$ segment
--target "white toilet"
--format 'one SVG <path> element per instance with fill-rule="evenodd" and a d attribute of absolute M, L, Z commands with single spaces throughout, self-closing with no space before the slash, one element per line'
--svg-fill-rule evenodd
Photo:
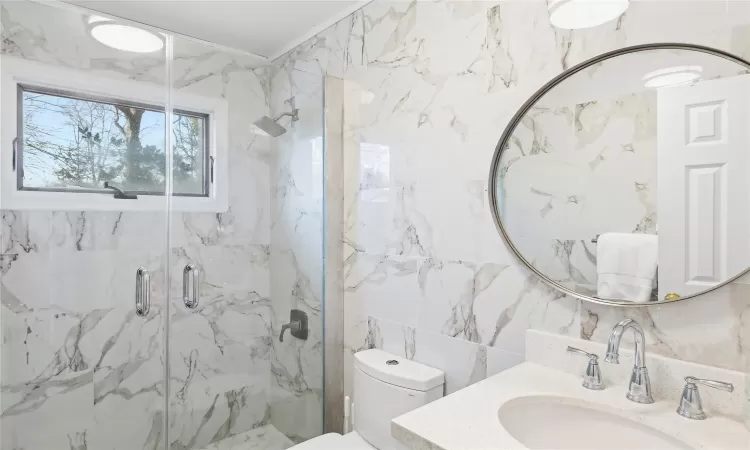
<path fill-rule="evenodd" d="M 406 448 L 390 437 L 391 419 L 438 399 L 443 396 L 444 373 L 439 370 L 375 349 L 358 352 L 354 356 L 353 379 L 354 383 L 353 392 L 355 401 L 353 414 L 354 431 L 342 436 L 334 432 L 315 438 L 293 447 L 292 450 L 392 450 Z"/>

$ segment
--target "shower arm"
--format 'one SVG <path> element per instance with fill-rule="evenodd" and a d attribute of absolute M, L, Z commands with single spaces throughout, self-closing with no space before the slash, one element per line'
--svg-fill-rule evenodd
<path fill-rule="evenodd" d="M 272 120 L 276 121 L 275 122 L 286 116 L 290 116 L 292 117 L 292 121 L 296 121 L 300 119 L 299 118 L 298 114 L 299 110 L 298 109 L 294 109 L 290 112 L 286 112 L 281 114 Z"/>

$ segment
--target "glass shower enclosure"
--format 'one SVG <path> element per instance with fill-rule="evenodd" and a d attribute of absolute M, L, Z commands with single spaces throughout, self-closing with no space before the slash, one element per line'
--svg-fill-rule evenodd
<path fill-rule="evenodd" d="M 29 2 L 0 2 L 2 49 L 0 60 L 0 207 L 2 214 L 0 269 L 0 449 L 74 449 L 229 449 L 248 443 L 270 450 L 282 449 L 323 433 L 323 84 L 320 76 L 271 69 L 252 57 L 179 36 L 123 22 L 80 9 Z M 294 112 L 277 121 L 284 133 L 274 138 L 252 123 L 262 117 Z M 130 49 L 109 39 L 119 31 L 130 33 Z"/>

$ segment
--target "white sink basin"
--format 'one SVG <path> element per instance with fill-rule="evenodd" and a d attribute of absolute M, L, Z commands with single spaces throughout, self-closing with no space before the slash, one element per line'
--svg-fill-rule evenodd
<path fill-rule="evenodd" d="M 520 443 L 530 449 L 621 449 L 625 450 L 640 449 L 691 449 L 688 445 L 668 435 L 646 425 L 609 412 L 598 406 L 582 401 L 552 396 L 528 396 L 512 399 L 503 404 L 498 411 L 499 420 L 507 432 Z"/>

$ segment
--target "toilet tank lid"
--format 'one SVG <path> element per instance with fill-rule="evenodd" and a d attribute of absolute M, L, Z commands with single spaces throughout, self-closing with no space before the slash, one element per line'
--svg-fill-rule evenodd
<path fill-rule="evenodd" d="M 440 370 L 376 349 L 371 349 L 358 352 L 354 356 L 354 362 L 355 366 L 371 377 L 387 383 L 408 389 L 423 391 L 429 390 L 444 383 L 444 372 Z"/>

